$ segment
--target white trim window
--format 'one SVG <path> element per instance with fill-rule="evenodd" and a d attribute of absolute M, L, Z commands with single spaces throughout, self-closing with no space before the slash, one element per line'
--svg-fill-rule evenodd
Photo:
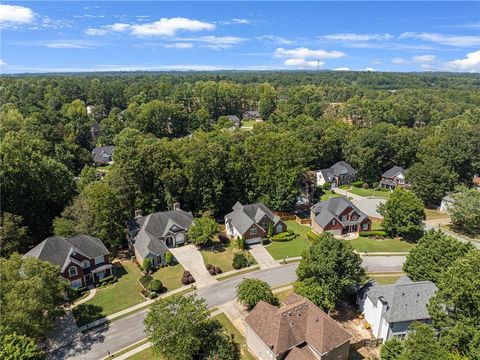
<path fill-rule="evenodd" d="M 97 265 L 103 263 L 104 263 L 104 257 L 103 255 L 101 256 L 95 257 L 95 265 Z"/>
<path fill-rule="evenodd" d="M 276 231 L 277 233 L 281 233 L 283 229 L 282 225 L 280 224 L 279 223 L 276 227 Z"/>
<path fill-rule="evenodd" d="M 90 267 L 90 261 L 88 260 L 83 260 L 82 265 L 83 268 L 87 268 Z"/>
<path fill-rule="evenodd" d="M 336 225 L 336 219 L 333 219 L 331 222 L 332 225 Z"/>
<path fill-rule="evenodd" d="M 365 230 L 363 231 L 368 230 L 368 223 L 364 223 L 363 225 L 362 223 L 362 230 Z"/>
<path fill-rule="evenodd" d="M 77 276 L 78 274 L 77 268 L 75 266 L 71 266 L 68 270 L 69 275 L 70 277 Z"/>
<path fill-rule="evenodd" d="M 76 279 L 71 281 L 71 286 L 74 288 L 78 288 L 82 287 L 83 284 L 82 283 L 81 279 Z"/>
<path fill-rule="evenodd" d="M 257 229 L 256 227 L 252 227 L 250 230 L 250 235 L 256 235 L 257 233 Z"/>
<path fill-rule="evenodd" d="M 341 217 L 341 221 L 346 221 L 347 220 L 347 216 L 346 215 L 342 215 Z"/>

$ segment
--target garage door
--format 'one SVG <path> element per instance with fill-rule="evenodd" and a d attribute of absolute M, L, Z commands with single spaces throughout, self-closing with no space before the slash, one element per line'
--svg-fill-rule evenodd
<path fill-rule="evenodd" d="M 256 237 L 258 238 L 247 239 L 246 242 L 247 245 L 258 243 L 262 242 L 261 241 L 261 237 Z"/>

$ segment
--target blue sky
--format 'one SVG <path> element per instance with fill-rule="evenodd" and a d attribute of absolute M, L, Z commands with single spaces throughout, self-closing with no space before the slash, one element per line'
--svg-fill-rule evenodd
<path fill-rule="evenodd" d="M 0 6 L 1 47 L 0 64 L 2 73 L 77 71 L 145 70 L 290 69 L 311 69 L 393 71 L 453 71 L 480 72 L 480 2 L 247 2 L 128 2 L 91 2 L 85 1 L 23 2 L 3 2 Z"/>

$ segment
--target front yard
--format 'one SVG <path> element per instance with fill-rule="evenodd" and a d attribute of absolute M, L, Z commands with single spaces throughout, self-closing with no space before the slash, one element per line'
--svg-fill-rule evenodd
<path fill-rule="evenodd" d="M 165 267 L 159 269 L 152 275 L 154 279 L 159 279 L 162 283 L 164 288 L 166 288 L 166 291 L 171 291 L 176 289 L 182 286 L 181 280 L 183 275 L 184 269 L 179 263 L 174 265 Z"/>
<path fill-rule="evenodd" d="M 448 219 L 449 217 L 449 215 L 448 214 L 437 210 L 429 209 L 425 209 L 426 218 L 427 222 L 429 220 Z"/>
<path fill-rule="evenodd" d="M 226 244 L 223 244 L 216 240 L 211 247 L 199 250 L 203 258 L 205 265 L 210 264 L 217 266 L 224 272 L 234 270 L 232 264 L 234 256 L 233 252 L 234 248 L 233 241 Z"/>
<path fill-rule="evenodd" d="M 330 199 L 328 198 L 337 197 L 342 197 L 342 195 L 335 193 L 330 190 L 322 190 L 324 194 L 320 197 L 320 201 L 324 201 Z"/>
<path fill-rule="evenodd" d="M 139 294 L 142 288 L 138 280 L 142 275 L 136 264 L 132 261 L 114 262 L 114 272 L 119 282 L 104 288 L 98 288 L 94 297 L 89 301 L 74 308 L 73 311 L 78 326 L 81 326 L 101 318 L 115 313 L 140 303 L 146 300 Z"/>
<path fill-rule="evenodd" d="M 277 242 L 273 241 L 266 249 L 274 259 L 278 260 L 300 256 L 302 255 L 304 249 L 308 248 L 310 244 L 306 234 L 311 231 L 311 228 L 307 226 L 298 224 L 296 221 L 292 220 L 293 221 L 286 221 L 287 227 L 288 229 L 293 231 L 300 236 L 298 236 L 294 239 L 290 241 L 281 242 Z"/>
<path fill-rule="evenodd" d="M 361 237 L 351 240 L 344 240 L 349 242 L 353 247 L 353 248 L 359 252 L 365 253 L 384 252 L 407 252 L 411 250 L 415 245 L 400 239 L 394 239 L 390 238 L 382 239 L 377 239 L 366 237 Z"/>
<path fill-rule="evenodd" d="M 381 285 L 386 285 L 393 284 L 403 275 L 399 274 L 386 274 L 384 275 L 372 275 L 371 277 L 375 280 Z"/>
<path fill-rule="evenodd" d="M 390 191 L 383 191 L 375 189 L 367 189 L 352 187 L 348 189 L 345 190 L 353 194 L 365 197 L 371 196 L 372 197 L 378 197 L 389 198 L 391 193 Z"/>

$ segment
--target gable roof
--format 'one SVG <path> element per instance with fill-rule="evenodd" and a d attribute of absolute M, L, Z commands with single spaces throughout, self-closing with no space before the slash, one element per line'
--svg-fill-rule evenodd
<path fill-rule="evenodd" d="M 257 117 L 259 117 L 260 116 L 260 112 L 255 110 L 249 110 L 244 112 L 244 116 Z"/>
<path fill-rule="evenodd" d="M 186 212 L 180 209 L 161 212 L 156 212 L 148 215 L 133 219 L 130 223 L 129 227 L 131 232 L 135 233 L 133 244 L 142 257 L 146 257 L 149 253 L 157 255 L 161 255 L 168 251 L 167 247 L 161 239 L 170 234 L 189 229 L 193 222 L 193 214 L 190 212 Z"/>
<path fill-rule="evenodd" d="M 433 282 L 429 281 L 413 282 L 408 276 L 402 276 L 395 284 L 385 285 L 371 284 L 367 284 L 362 290 L 374 304 L 377 304 L 377 300 L 381 297 L 386 301 L 388 305 L 384 316 L 386 321 L 391 322 L 411 321 L 431 318 L 427 309 L 427 305 L 432 295 L 436 292 L 437 288 Z"/>
<path fill-rule="evenodd" d="M 262 203 L 244 205 L 238 202 L 232 207 L 234 211 L 226 215 L 225 218 L 226 220 L 230 220 L 233 226 L 243 235 L 253 224 L 258 224 L 265 215 L 276 225 L 280 221 L 281 221 L 280 217 L 276 215 Z"/>
<path fill-rule="evenodd" d="M 92 150 L 92 154 L 94 159 L 94 161 L 105 161 L 107 162 L 112 160 L 112 156 L 115 148 L 115 146 L 111 145 L 108 146 L 96 147 Z"/>
<path fill-rule="evenodd" d="M 329 168 L 318 170 L 322 175 L 326 181 L 333 181 L 335 177 L 349 174 L 352 176 L 356 176 L 357 172 L 351 165 L 344 161 L 339 161 L 333 165 Z"/>
<path fill-rule="evenodd" d="M 397 166 L 393 166 L 392 168 L 386 171 L 382 174 L 382 177 L 391 178 L 396 176 L 400 174 L 404 175 L 405 174 L 405 170 L 403 167 Z"/>
<path fill-rule="evenodd" d="M 338 324 L 309 300 L 296 294 L 291 294 L 285 301 L 285 306 L 281 308 L 277 308 L 263 301 L 259 302 L 247 317 L 245 321 L 248 325 L 257 335 L 277 356 L 291 350 L 293 356 L 297 353 L 302 355 L 306 359 L 310 358 L 307 350 L 300 347 L 295 350 L 297 346 L 306 343 L 317 352 L 321 355 L 329 352 L 335 348 L 351 339 L 352 335 L 346 331 L 343 327 Z M 289 357 L 297 359 L 301 357 Z"/>
<path fill-rule="evenodd" d="M 364 213 L 349 200 L 343 197 L 337 197 L 335 198 L 331 198 L 325 201 L 319 202 L 311 207 L 311 212 L 315 213 L 315 221 L 322 227 L 324 227 L 334 218 L 341 223 L 342 223 L 341 219 L 338 217 L 350 206 L 354 211 L 358 213 L 359 217 L 355 222 L 362 222 L 368 216 Z"/>
<path fill-rule="evenodd" d="M 88 258 L 92 259 L 99 256 L 108 255 L 109 251 L 98 238 L 85 235 L 78 235 L 68 238 L 57 236 L 49 237 L 26 253 L 24 256 L 30 256 L 38 258 L 39 260 L 46 261 L 59 266 L 62 269 L 73 252 L 75 251 L 80 253 Z"/>

